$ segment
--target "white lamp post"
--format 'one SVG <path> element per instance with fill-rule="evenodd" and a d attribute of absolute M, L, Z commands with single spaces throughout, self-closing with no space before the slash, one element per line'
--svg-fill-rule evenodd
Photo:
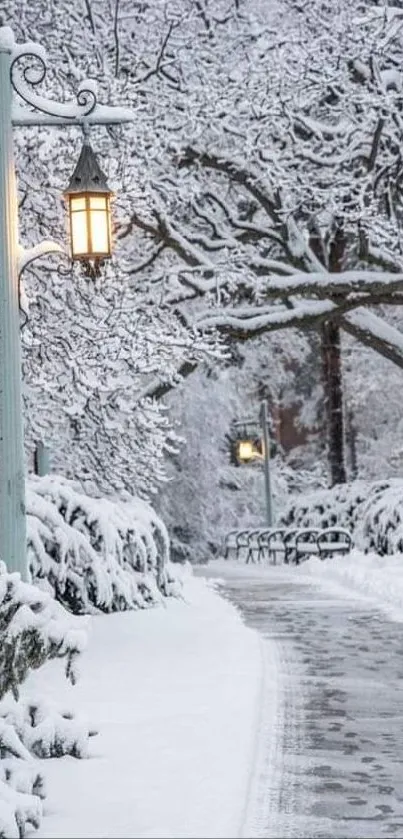
<path fill-rule="evenodd" d="M 252 420 L 242 420 L 234 422 L 234 428 L 236 429 L 235 450 L 235 459 L 238 464 L 249 464 L 263 459 L 264 463 L 265 491 L 266 518 L 267 526 L 272 527 L 274 523 L 273 506 L 271 483 L 270 466 L 271 446 L 267 405 L 266 400 L 262 400 L 260 408 L 260 413 L 259 417 L 262 436 L 260 439 L 258 431 L 260 424 Z"/>
<path fill-rule="evenodd" d="M 270 469 L 270 450 L 271 444 L 269 430 L 267 404 L 266 400 L 262 400 L 260 411 L 260 420 L 262 429 L 263 437 L 264 462 L 265 482 L 266 514 L 267 523 L 269 527 L 272 527 L 274 523 L 273 514 L 273 506 Z"/>
<path fill-rule="evenodd" d="M 35 86 L 42 82 L 46 74 L 46 55 L 41 47 L 33 43 L 17 44 L 10 27 L 0 27 L 0 557 L 10 571 L 18 571 L 27 580 L 25 493 L 22 402 L 21 397 L 21 362 L 19 304 L 19 268 L 44 253 L 63 250 L 52 242 L 45 242 L 25 253 L 19 264 L 17 197 L 13 150 L 13 125 L 27 126 L 32 125 L 65 126 L 99 124 L 117 124 L 132 121 L 135 115 L 127 109 L 102 106 L 97 103 L 96 89 L 92 81 L 84 81 L 79 88 L 76 102 L 60 103 L 52 101 L 37 93 Z M 99 260 L 110 254 L 110 227 L 105 228 L 105 215 L 101 224 L 103 233 L 98 236 L 91 212 L 98 210 L 100 219 L 103 210 L 109 209 L 110 190 L 106 188 L 107 197 L 99 190 L 92 190 L 95 203 L 103 198 L 106 204 L 102 207 L 91 206 L 91 197 L 86 205 L 87 221 L 90 225 L 86 246 L 90 246 L 80 258 Z M 106 228 L 108 237 L 108 253 L 104 250 Z M 13 104 L 13 91 L 18 97 Z M 71 203 L 74 199 L 70 196 L 70 210 L 73 214 Z M 26 59 L 31 59 L 31 65 L 27 66 Z"/>

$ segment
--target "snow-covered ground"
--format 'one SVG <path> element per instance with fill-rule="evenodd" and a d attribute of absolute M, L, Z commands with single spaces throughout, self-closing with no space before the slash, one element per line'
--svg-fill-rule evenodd
<path fill-rule="evenodd" d="M 235 609 L 202 580 L 190 577 L 185 580 L 184 600 L 169 599 L 163 608 L 93 617 L 88 651 L 84 656 L 81 680 L 71 689 L 60 674 L 61 666 L 47 665 L 30 680 L 27 691 L 45 693 L 47 698 L 60 704 L 60 699 L 84 713 L 100 732 L 91 742 L 91 757 L 80 760 L 68 757 L 43 762 L 48 782 L 48 795 L 45 805 L 46 816 L 38 836 L 43 837 L 174 837 L 225 837 L 239 835 L 242 825 L 254 752 L 261 685 L 261 649 L 257 633 L 245 627 Z"/>
<path fill-rule="evenodd" d="M 78 709 L 99 731 L 87 759 L 62 758 L 42 762 L 49 783 L 44 822 L 37 836 L 46 839 L 86 837 L 210 837 L 292 835 L 338 835 L 332 813 L 331 785 L 320 789 L 320 799 L 327 802 L 322 816 L 317 816 L 313 783 L 325 757 L 316 754 L 308 728 L 320 723 L 315 742 L 334 731 L 333 710 L 326 708 L 309 723 L 310 703 L 323 702 L 323 686 L 329 682 L 330 696 L 342 686 L 348 707 L 347 718 L 358 743 L 366 750 L 369 736 L 361 731 L 365 721 L 356 711 L 370 696 L 378 726 L 395 719 L 396 708 L 379 708 L 375 680 L 393 679 L 400 691 L 399 672 L 391 672 L 384 649 L 398 642 L 393 621 L 403 619 L 403 555 L 382 557 L 356 552 L 323 562 L 314 557 L 298 567 L 247 565 L 216 560 L 184 579 L 184 599 L 168 599 L 164 608 L 94 617 L 80 682 L 73 688 L 67 684 L 57 664 L 51 663 L 29 679 L 25 693 L 45 694 L 48 700 Z M 344 783 L 347 797 L 360 774 L 359 756 L 350 767 L 341 738 L 340 759 L 329 752 L 329 771 L 336 786 Z M 362 825 L 350 813 L 347 827 L 356 837 L 377 826 L 378 811 L 367 804 Z M 337 657 L 345 663 L 350 655 L 356 678 L 325 671 Z M 376 776 L 363 783 L 358 800 L 375 802 Z M 395 779 L 382 749 L 379 757 L 374 744 L 374 760 L 380 760 L 389 786 Z M 234 607 L 214 590 L 217 586 L 238 605 L 251 629 L 247 629 Z M 400 835 L 398 803 L 387 801 L 394 827 Z M 385 630 L 375 611 L 380 608 L 386 615 Z M 302 786 L 294 766 L 305 767 Z M 306 646 L 305 658 L 300 651 L 300 638 Z M 313 671 L 306 681 L 311 655 Z M 199 575 L 215 581 L 206 583 Z"/>

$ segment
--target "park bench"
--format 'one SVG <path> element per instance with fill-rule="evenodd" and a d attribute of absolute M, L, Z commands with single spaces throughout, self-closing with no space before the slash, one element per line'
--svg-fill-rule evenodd
<path fill-rule="evenodd" d="M 352 539 L 350 533 L 343 528 L 335 527 L 330 528 L 309 528 L 290 531 L 284 535 L 285 551 L 284 561 L 299 564 L 301 560 L 313 555 L 318 555 L 321 560 L 338 554 L 343 555 L 349 552 L 352 546 Z"/>
<path fill-rule="evenodd" d="M 259 562 L 265 559 L 276 565 L 278 555 L 285 564 L 298 563 L 310 556 L 315 555 L 322 559 L 336 555 L 343 555 L 349 552 L 352 546 L 352 539 L 350 533 L 343 528 L 336 527 L 328 528 L 261 528 L 232 530 L 227 534 L 224 547 L 224 556 L 227 560 L 233 556 L 238 560 L 243 559 L 246 563 Z"/>
<path fill-rule="evenodd" d="M 253 528 L 231 530 L 226 536 L 224 546 L 224 558 L 229 559 L 234 557 L 238 560 L 243 559 L 248 562 L 260 560 L 259 549 L 259 539 L 261 534 L 266 532 L 268 528 Z"/>

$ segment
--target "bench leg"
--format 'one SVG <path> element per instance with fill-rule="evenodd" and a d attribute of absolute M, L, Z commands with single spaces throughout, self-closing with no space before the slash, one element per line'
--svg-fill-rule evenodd
<path fill-rule="evenodd" d="M 268 558 L 272 565 L 276 565 L 277 564 L 276 559 L 276 552 L 274 551 L 269 551 L 268 554 Z"/>

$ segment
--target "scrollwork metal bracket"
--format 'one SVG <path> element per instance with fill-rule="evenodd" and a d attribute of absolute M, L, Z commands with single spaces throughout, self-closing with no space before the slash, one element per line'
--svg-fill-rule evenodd
<path fill-rule="evenodd" d="M 0 30 L 0 43 L 6 43 L 10 56 L 10 79 L 13 90 L 26 105 L 19 104 L 18 100 L 13 103 L 12 119 L 13 125 L 51 125 L 100 124 L 120 124 L 133 121 L 134 113 L 126 108 L 106 106 L 98 104 L 96 82 L 90 79 L 83 80 L 77 89 L 76 101 L 58 102 L 38 92 L 38 87 L 45 81 L 47 70 L 47 55 L 43 48 L 33 42 L 18 44 L 14 41 L 12 30 L 3 26 Z"/>

